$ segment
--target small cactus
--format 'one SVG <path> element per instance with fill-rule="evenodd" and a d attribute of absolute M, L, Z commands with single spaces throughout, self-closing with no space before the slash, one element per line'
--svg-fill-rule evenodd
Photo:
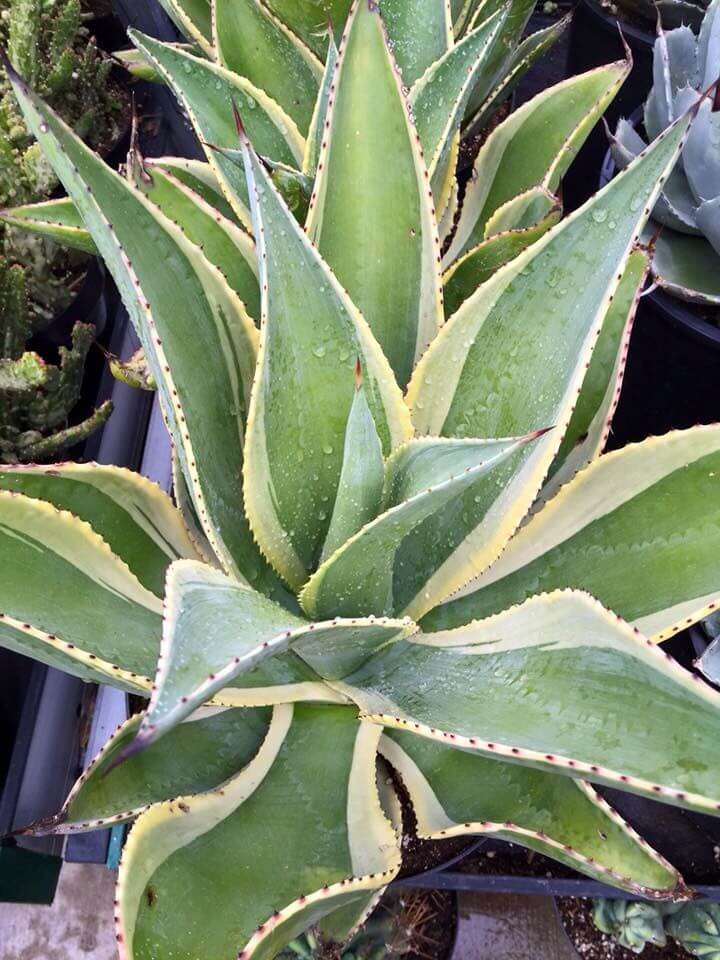
<path fill-rule="evenodd" d="M 595 902 L 593 909 L 593 921 L 599 930 L 612 936 L 619 944 L 635 953 L 640 954 L 648 943 L 663 947 L 666 942 L 661 906 L 654 904 L 601 898 Z"/>
<path fill-rule="evenodd" d="M 676 913 L 667 918 L 666 926 L 668 934 L 677 940 L 690 953 L 705 960 L 720 960 L 720 904 L 709 901 L 686 904 Z"/>

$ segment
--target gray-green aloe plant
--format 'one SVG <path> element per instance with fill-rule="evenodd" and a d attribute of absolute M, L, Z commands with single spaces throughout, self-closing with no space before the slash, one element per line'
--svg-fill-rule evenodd
<path fill-rule="evenodd" d="M 73 789 L 61 812 L 29 830 L 68 833 L 135 819 L 123 854 L 117 900 L 117 941 L 124 960 L 267 959 L 314 923 L 335 941 L 354 928 L 401 866 L 399 803 L 375 767 L 380 754 L 401 776 L 425 838 L 488 834 L 512 840 L 624 889 L 661 900 L 687 895 L 682 879 L 590 786 L 600 783 L 710 814 L 720 811 L 720 696 L 658 649 L 657 642 L 710 612 L 720 594 L 720 427 L 694 427 L 601 456 L 620 387 L 632 316 L 648 267 L 640 233 L 685 141 L 690 117 L 680 118 L 589 204 L 558 224 L 556 211 L 528 238 L 572 154 L 621 81 L 628 65 L 613 64 L 546 91 L 499 127 L 483 146 L 456 253 L 441 256 L 430 166 L 457 128 L 443 97 L 403 91 L 379 9 L 363 0 L 353 6 L 305 137 L 280 104 L 227 67 L 139 36 L 134 39 L 176 92 L 206 145 L 208 164 L 130 156 L 126 178 L 109 170 L 11 70 L 20 106 L 72 201 L 65 211 L 104 257 L 135 323 L 175 446 L 175 501 L 133 472 L 88 463 L 0 470 L 0 643 L 85 678 L 149 697 L 147 709 L 122 726 Z M 301 225 L 273 183 L 278 163 L 312 180 L 307 218 Z M 498 236 L 513 250 L 454 285 L 455 310 L 442 308 L 457 258 L 480 258 Z M 446 31 L 447 60 L 461 45 Z"/>
<path fill-rule="evenodd" d="M 720 305 L 720 86 L 715 86 L 714 95 L 705 96 L 679 162 L 668 181 L 652 212 L 656 232 L 652 268 L 656 282 L 675 296 L 693 302 Z M 713 0 L 700 24 L 698 37 L 687 25 L 665 32 L 659 29 L 653 55 L 653 86 L 644 108 L 644 128 L 649 137 L 654 138 L 720 80 L 720 0 Z M 632 124 L 621 118 L 611 142 L 612 153 L 619 167 L 624 167 L 645 148 L 646 143 Z"/>

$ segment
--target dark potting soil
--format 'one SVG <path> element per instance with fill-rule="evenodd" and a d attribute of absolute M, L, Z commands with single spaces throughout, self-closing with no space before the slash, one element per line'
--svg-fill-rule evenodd
<path fill-rule="evenodd" d="M 569 879 L 576 878 L 578 873 L 563 865 L 525 848 L 505 841 L 488 840 L 481 848 L 467 856 L 452 869 L 456 872 L 474 874 L 486 874 L 498 876 L 522 876 Z"/>
<path fill-rule="evenodd" d="M 618 944 L 613 938 L 597 929 L 592 920 L 592 900 L 576 898 L 558 898 L 556 902 L 562 923 L 569 938 L 581 960 L 635 960 L 638 955 Z M 687 960 L 691 955 L 675 941 L 668 938 L 667 946 L 663 947 L 647 944 L 641 954 L 642 960 Z"/>

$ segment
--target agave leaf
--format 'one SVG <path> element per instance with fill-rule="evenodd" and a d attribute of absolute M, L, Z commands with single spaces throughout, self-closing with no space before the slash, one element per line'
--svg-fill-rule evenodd
<path fill-rule="evenodd" d="M 165 602 L 163 636 L 158 671 L 150 703 L 135 742 L 137 749 L 156 740 L 241 674 L 250 673 L 264 661 L 292 649 L 314 666 L 317 660 L 327 673 L 348 673 L 352 664 L 362 663 L 376 647 L 416 629 L 410 621 L 336 620 L 325 623 L 308 623 L 261 595 L 208 566 L 194 561 L 178 561 L 169 570 Z M 317 655 L 327 648 L 327 659 Z M 308 655 L 303 656 L 307 640 Z"/>
<path fill-rule="evenodd" d="M 407 409 L 386 360 L 364 320 L 285 205 L 243 135 L 242 143 L 255 223 L 262 294 L 261 344 L 248 424 L 245 472 L 245 505 L 250 522 L 263 552 L 294 590 L 300 588 L 318 561 L 327 532 L 342 468 L 345 429 L 355 393 L 353 367 L 359 359 L 364 390 L 385 454 L 407 438 L 411 431 Z"/>
<path fill-rule="evenodd" d="M 265 91 L 295 121 L 301 133 L 306 133 L 311 121 L 323 70 L 320 61 L 291 30 L 269 10 L 261 0 L 212 0 L 214 43 L 219 62 L 237 75 L 246 78 L 257 88 Z"/>
<path fill-rule="evenodd" d="M 164 156 L 159 158 L 144 158 L 144 164 L 151 174 L 157 167 L 171 175 L 183 183 L 229 220 L 236 222 L 241 222 L 236 216 L 230 204 L 223 193 L 222 187 L 211 165 L 204 161 L 179 157 Z M 250 220 L 249 209 L 246 213 L 248 223 Z"/>
<path fill-rule="evenodd" d="M 720 256 L 720 191 L 713 199 L 702 202 L 696 211 L 696 218 L 698 225 L 702 230 L 705 236 L 719 258 Z"/>
<path fill-rule="evenodd" d="M 719 77 L 720 49 L 720 0 L 712 0 L 704 14 L 698 37 L 698 64 L 701 72 L 700 81 L 701 90 L 707 89 Z"/>
<path fill-rule="evenodd" d="M 644 897 L 678 897 L 685 889 L 679 874 L 667 861 L 640 840 L 639 836 L 586 782 L 470 753 L 399 730 L 389 730 L 380 742 L 380 752 L 399 773 L 411 797 L 419 835 L 432 840 L 471 834 L 490 835 L 527 847 L 590 876 Z"/>
<path fill-rule="evenodd" d="M 720 426 L 701 426 L 641 442 L 599 458 L 559 491 L 515 536 L 493 568 L 469 584 L 456 599 L 432 612 L 426 623 L 435 629 L 490 615 L 537 593 L 567 586 L 586 590 L 657 642 L 708 614 L 720 596 L 720 502 L 716 494 L 720 467 Z"/>
<path fill-rule="evenodd" d="M 94 464 L 65 463 L 51 466 L 20 465 L 0 467 L 0 489 L 13 491 L 48 502 L 88 523 L 128 567 L 146 589 L 161 597 L 164 591 L 165 572 L 170 563 L 181 558 L 197 558 L 197 553 L 187 533 L 180 514 L 160 487 L 132 471 L 117 467 Z"/>
<path fill-rule="evenodd" d="M 562 213 L 560 203 L 556 200 L 545 216 L 532 225 L 497 233 L 466 252 L 444 273 L 444 305 L 447 317 L 451 316 L 474 291 L 504 265 L 512 260 L 528 247 L 539 239 L 560 220 Z"/>
<path fill-rule="evenodd" d="M 540 186 L 552 193 L 557 190 L 561 179 L 578 150 L 628 74 L 629 63 L 621 61 L 568 79 L 544 91 L 523 105 L 491 133 L 478 154 L 466 193 L 456 233 L 445 258 L 447 264 L 484 239 L 486 226 L 493 213 L 508 201 L 533 187 Z"/>
<path fill-rule="evenodd" d="M 631 254 L 616 293 L 607 311 L 596 346 L 565 436 L 549 472 L 550 480 L 543 489 L 542 499 L 548 499 L 577 473 L 600 455 L 608 439 L 611 421 L 619 400 L 632 327 L 642 291 L 649 271 L 649 254 L 644 250 L 638 249 Z"/>
<path fill-rule="evenodd" d="M 324 60 L 328 49 L 328 35 L 334 31 L 336 38 L 341 34 L 351 5 L 352 0 L 267 0 L 268 5 L 285 24 L 304 40 L 317 56 Z"/>
<path fill-rule="evenodd" d="M 64 246 L 92 254 L 97 253 L 95 245 L 72 201 L 68 198 L 59 199 L 24 205 L 0 211 L 0 219 L 11 225 L 27 231 L 53 240 Z"/>
<path fill-rule="evenodd" d="M 246 403 L 255 366 L 257 332 L 234 291 L 194 244 L 138 190 L 106 166 L 70 131 L 68 127 L 13 74 L 12 83 L 29 125 L 77 207 L 116 282 L 136 328 L 152 374 L 158 386 L 163 411 L 204 530 L 222 564 L 259 587 L 283 595 L 282 587 L 259 555 L 243 513 L 241 477 Z M 202 359 L 205 376 L 197 378 L 198 358 Z"/>
<path fill-rule="evenodd" d="M 695 237 L 664 231 L 654 238 L 652 265 L 653 276 L 656 283 L 671 294 L 687 301 L 714 306 L 720 305 L 720 257 L 709 243 L 702 237 Z"/>
<path fill-rule="evenodd" d="M 439 203 L 448 173 L 454 182 L 454 167 L 450 162 L 453 143 L 459 132 L 466 105 L 485 59 L 494 50 L 494 42 L 500 31 L 507 11 L 500 9 L 432 64 L 412 87 L 410 98 L 415 123 L 431 178 L 435 200 Z"/>
<path fill-rule="evenodd" d="M 499 80 L 472 114 L 466 113 L 465 126 L 465 133 L 474 133 L 480 130 L 491 120 L 494 113 L 509 97 L 522 78 L 533 66 L 561 37 L 571 22 L 571 14 L 545 28 L 535 32 L 524 39 L 511 53 L 499 74 Z"/>
<path fill-rule="evenodd" d="M 209 57 L 214 58 L 215 52 L 213 47 L 211 17 L 211 0 L 160 0 L 161 4 L 182 32 L 199 46 Z"/>
<path fill-rule="evenodd" d="M 594 198 L 491 277 L 456 312 L 418 364 L 407 394 L 418 433 L 459 437 L 521 435 L 555 424 L 555 429 L 518 452 L 498 470 L 497 482 L 481 482 L 417 531 L 411 552 L 407 551 L 395 587 L 397 598 L 407 598 L 400 608 L 417 619 L 495 560 L 533 502 L 565 433 L 610 300 L 622 276 L 629 255 L 666 175 L 682 146 L 687 120 L 683 120 Z M 425 557 L 432 553 L 436 567 L 428 581 Z M 606 253 L 599 262 L 593 253 L 601 246 Z"/>
<path fill-rule="evenodd" d="M 693 192 L 698 202 L 709 201 L 720 196 L 720 149 L 716 148 L 720 140 L 720 113 L 712 111 L 712 103 L 706 99 L 700 103 L 697 116 L 688 137 L 688 141 L 683 152 L 682 164 Z M 704 225 L 699 223 L 706 235 L 712 240 Z"/>
<path fill-rule="evenodd" d="M 207 563 L 214 566 L 221 566 L 208 540 L 203 531 L 193 504 L 192 499 L 182 472 L 182 466 L 177 453 L 173 448 L 172 455 L 172 494 L 188 536 L 193 545 L 197 555 Z"/>
<path fill-rule="evenodd" d="M 358 382 L 355 395 L 348 418 L 344 442 L 343 460 L 333 512 L 320 560 L 323 561 L 366 524 L 376 517 L 381 508 L 384 482 L 384 466 L 382 448 L 362 384 Z"/>
<path fill-rule="evenodd" d="M 509 200 L 496 210 L 488 220 L 485 229 L 484 240 L 489 239 L 496 235 L 507 231 L 520 230 L 535 226 L 545 218 L 555 217 L 555 222 L 559 221 L 562 211 L 558 198 L 542 187 L 533 187 Z"/>
<path fill-rule="evenodd" d="M 112 59 L 117 62 L 136 79 L 162 84 L 164 79 L 154 66 L 137 50 L 132 48 L 113 51 L 111 55 Z M 172 43 L 171 45 L 191 53 L 199 53 L 197 45 L 193 43 Z"/>
<path fill-rule="evenodd" d="M 401 74 L 403 86 L 409 88 L 453 46 L 453 38 L 450 6 L 446 0 L 380 0 L 379 5 L 386 28 L 394 59 Z"/>
<path fill-rule="evenodd" d="M 358 671 L 334 686 L 359 704 L 362 715 L 376 722 L 481 754 L 610 785 L 671 804 L 706 812 L 720 811 L 720 739 L 712 734 L 720 729 L 720 696 L 589 595 L 575 591 L 559 591 L 533 598 L 498 615 L 452 631 L 409 638 L 380 650 Z M 562 702 L 562 720 L 558 722 L 558 703 Z"/>
<path fill-rule="evenodd" d="M 0 645 L 88 680 L 110 683 L 135 692 L 148 688 L 156 660 L 161 630 L 161 601 L 141 584 L 127 566 L 86 523 L 48 503 L 6 490 L 0 491 L 0 565 L 3 571 L 0 587 Z"/>
<path fill-rule="evenodd" d="M 324 133 L 332 87 L 335 77 L 338 55 L 338 51 L 334 38 L 330 37 L 324 71 L 319 93 L 316 102 L 306 141 L 306 146 L 302 166 L 302 172 L 308 176 L 315 177 Z"/>
<path fill-rule="evenodd" d="M 140 171 L 136 177 L 136 184 L 155 205 L 182 230 L 187 237 L 202 250 L 208 261 L 219 269 L 228 284 L 238 295 L 249 315 L 258 322 L 260 317 L 260 294 L 257 276 L 257 262 L 254 243 L 251 237 L 234 222 L 223 215 L 210 203 L 170 171 L 156 165 Z"/>
<path fill-rule="evenodd" d="M 146 751 L 131 756 L 119 766 L 114 764 L 133 740 L 140 726 L 142 715 L 137 714 L 121 725 L 105 744 L 74 785 L 61 811 L 55 816 L 37 822 L 24 829 L 22 833 L 36 835 L 86 832 L 133 819 L 156 803 L 183 795 L 200 793 L 216 788 L 243 768 L 255 755 L 267 732 L 269 711 L 204 707 L 171 730 L 159 744 L 151 744 Z"/>
<path fill-rule="evenodd" d="M 237 103 L 246 116 L 246 129 L 257 151 L 273 160 L 295 166 L 300 165 L 305 149 L 305 142 L 295 123 L 274 100 L 247 80 L 220 66 L 170 47 L 132 30 L 131 37 L 140 50 L 155 64 L 191 118 L 194 128 L 205 143 L 209 162 L 240 221 L 250 230 L 252 225 L 247 218 L 249 204 L 245 184 L 237 177 L 235 164 L 216 148 L 231 148 L 237 146 L 237 135 L 233 118 L 233 101 Z"/>
<path fill-rule="evenodd" d="M 395 833 L 382 813 L 375 784 L 375 756 L 380 730 L 357 721 L 354 711 L 348 708 L 282 705 L 275 710 L 268 734 L 254 761 L 217 791 L 157 805 L 140 817 L 131 833 L 123 854 L 118 883 L 118 937 L 121 960 L 146 960 L 159 954 L 269 960 L 295 936 L 327 914 L 384 887 L 398 871 L 400 857 Z"/>
<path fill-rule="evenodd" d="M 336 67 L 335 92 L 331 96 L 315 186 L 306 231 L 370 325 L 403 388 L 407 382 L 416 358 L 436 333 L 442 320 L 441 286 L 438 268 L 439 244 L 425 168 L 407 106 L 385 41 L 382 22 L 375 7 L 361 0 L 351 12 Z M 362 143 L 362 149 L 348 149 L 349 144 Z"/>
<path fill-rule="evenodd" d="M 502 463 L 520 447 L 536 437 L 530 436 L 511 440 L 470 440 L 460 441 L 429 438 L 412 441 L 397 451 L 389 460 L 386 467 L 385 512 L 362 529 L 324 562 L 307 583 L 300 597 L 303 608 L 312 618 L 321 619 L 330 616 L 359 616 L 370 611 L 376 615 L 393 615 L 403 609 L 395 593 L 395 583 L 403 556 L 404 543 L 422 522 L 439 512 L 484 476 L 493 477 Z M 430 553 L 423 559 L 431 573 L 435 557 Z"/>

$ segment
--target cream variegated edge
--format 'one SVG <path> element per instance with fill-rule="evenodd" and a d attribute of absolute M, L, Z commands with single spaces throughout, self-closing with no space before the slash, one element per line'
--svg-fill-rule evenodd
<path fill-rule="evenodd" d="M 650 269 L 650 262 L 646 254 L 646 266 L 636 290 L 626 322 L 612 374 L 604 398 L 589 427 L 586 438 L 569 452 L 563 464 L 544 486 L 531 513 L 536 513 L 547 502 L 567 483 L 599 457 L 606 445 L 611 431 L 612 420 L 617 408 L 621 393 L 632 331 L 637 310 Z"/>
<path fill-rule="evenodd" d="M 562 204 L 560 198 L 552 193 L 544 186 L 530 188 L 507 201 L 495 210 L 486 223 L 484 241 L 488 240 L 503 233 L 527 230 L 550 218 L 552 223 L 558 222 L 562 214 Z M 541 197 L 548 203 L 548 210 L 539 220 L 525 228 L 516 226 L 517 221 L 526 213 L 530 202 Z M 505 226 L 505 222 L 509 217 L 513 226 Z"/>
<path fill-rule="evenodd" d="M 120 960 L 133 960 L 132 945 L 136 914 L 147 882 L 159 865 L 176 850 L 189 844 L 230 814 L 255 791 L 273 766 L 292 724 L 293 707 L 290 703 L 275 706 L 267 735 L 255 758 L 219 790 L 155 804 L 140 817 L 131 831 L 121 859 L 115 904 L 115 928 Z M 312 892 L 282 907 L 260 925 L 246 945 L 240 945 L 238 960 L 249 960 L 258 953 L 278 926 L 321 904 L 323 914 L 335 898 L 343 902 L 354 893 L 372 892 L 387 885 L 398 872 L 400 865 L 399 840 L 382 812 L 374 781 L 375 771 L 374 757 L 382 731 L 361 722 L 356 738 L 348 792 L 348 837 L 354 876 Z M 372 841 L 377 845 L 377 858 L 372 857 Z M 132 870 L 127 866 L 132 857 L 135 861 Z"/>
<path fill-rule="evenodd" d="M 189 535 L 179 511 L 159 485 L 140 474 L 127 468 L 89 462 L 85 463 L 63 462 L 50 465 L 24 464 L 9 464 L 0 467 L 0 474 L 21 474 L 67 478 L 94 487 L 125 510 L 134 523 L 172 560 L 183 558 L 192 559 L 198 556 L 197 547 Z"/>
<path fill-rule="evenodd" d="M 181 28 L 186 36 L 197 44 L 210 60 L 214 60 L 216 56 L 216 52 L 211 42 L 192 20 L 183 8 L 182 4 L 175 0 L 160 0 L 161 5 L 170 13 L 172 10 L 172 17 Z"/>
<path fill-rule="evenodd" d="M 399 774 L 408 792 L 416 819 L 418 836 L 423 839 L 438 840 L 471 835 L 487 835 L 511 841 L 535 840 L 578 864 L 578 868 L 607 877 L 609 883 L 653 899 L 667 899 L 668 892 L 634 883 L 630 877 L 622 875 L 569 845 L 556 840 L 544 832 L 522 827 L 510 821 L 472 821 L 461 823 L 449 817 L 427 779 L 412 758 L 392 739 L 383 734 L 379 744 L 379 752 Z M 611 806 L 586 780 L 572 779 L 575 786 L 634 842 L 641 846 L 646 854 L 676 878 L 676 885 L 672 892 L 673 899 L 683 898 L 688 895 L 683 879 L 675 867 L 653 848 Z"/>
<path fill-rule="evenodd" d="M 601 456 L 575 475 L 519 530 L 496 562 L 452 596 L 454 600 L 494 583 L 531 562 L 593 522 L 649 488 L 671 472 L 720 449 L 720 426 L 710 424 L 668 433 L 661 437 L 653 437 Z M 712 612 L 720 601 L 720 591 L 692 599 L 636 620 L 634 626 L 658 643 Z M 593 490 L 602 489 L 602 497 L 593 496 Z"/>
<path fill-rule="evenodd" d="M 408 139 L 416 172 L 423 238 L 420 307 L 416 337 L 415 364 L 444 323 L 442 287 L 440 276 L 441 255 L 435 205 L 430 178 L 408 100 L 390 46 L 385 24 L 378 14 L 385 49 L 406 118 Z M 345 25 L 338 49 L 325 120 L 325 127 L 318 158 L 317 173 L 307 214 L 306 229 L 308 237 L 317 239 L 321 230 L 328 179 L 329 159 L 332 139 L 332 119 L 338 85 L 345 58 L 348 36 L 360 4 L 367 0 L 354 0 Z M 353 313 L 360 317 L 359 309 L 353 305 Z"/>
<path fill-rule="evenodd" d="M 441 249 L 451 234 L 454 228 L 459 208 L 459 188 L 457 179 L 453 177 L 452 187 L 448 201 L 438 223 L 438 229 Z"/>
<path fill-rule="evenodd" d="M 210 545 L 203 531 L 198 525 L 190 493 L 187 488 L 180 461 L 175 449 L 175 446 L 171 438 L 172 454 L 172 490 L 178 512 L 181 518 L 186 534 L 199 558 L 209 565 L 217 567 L 221 566 Z"/>
<path fill-rule="evenodd" d="M 461 256 L 483 208 L 493 181 L 484 161 L 489 161 L 493 173 L 501 166 L 503 156 L 513 134 L 538 107 L 565 89 L 572 89 L 580 78 L 574 75 L 548 88 L 513 112 L 505 121 L 493 130 L 483 145 L 473 167 L 473 174 L 467 187 L 460 218 L 455 235 L 443 259 L 444 266 L 448 267 Z M 578 76 L 585 77 L 607 72 L 614 67 L 619 76 L 599 102 L 599 109 L 585 117 L 574 127 L 538 186 L 543 187 L 553 194 L 558 186 L 557 172 L 568 155 L 573 155 L 573 143 L 593 126 L 607 105 L 613 98 L 624 81 L 630 68 L 628 62 L 624 60 L 599 67 Z"/>
<path fill-rule="evenodd" d="M 361 719 L 389 728 L 404 730 L 450 746 L 486 756 L 524 764 L 640 794 L 670 804 L 679 804 L 717 815 L 720 810 L 720 800 L 668 787 L 559 754 L 550 754 L 514 745 L 482 740 L 416 721 L 404 714 L 393 701 L 372 692 L 368 693 L 345 682 L 333 681 L 332 686 L 358 705 Z M 644 660 L 694 696 L 704 699 L 716 707 L 720 706 L 720 695 L 703 681 L 701 677 L 684 669 L 649 638 L 643 636 L 637 626 L 633 626 L 608 610 L 590 594 L 578 590 L 563 589 L 537 595 L 500 613 L 462 627 L 436 634 L 419 634 L 408 642 L 424 645 L 470 650 L 467 633 L 472 626 L 488 629 L 499 619 L 526 606 L 539 603 L 550 604 L 567 602 L 568 597 L 599 613 L 617 634 L 615 643 L 610 642 L 610 646 L 619 645 L 626 654 L 633 647 L 637 659 Z M 513 646 L 513 637 L 495 642 L 495 650 L 501 643 L 506 649 Z M 464 634 L 462 639 L 454 640 L 454 636 Z M 535 646 L 544 641 L 538 636 Z"/>
<path fill-rule="evenodd" d="M 305 152 L 305 141 L 296 124 L 282 109 L 279 105 L 262 90 L 256 87 L 248 80 L 216 64 L 209 64 L 205 60 L 186 54 L 191 60 L 195 60 L 204 67 L 209 67 L 238 89 L 258 103 L 285 139 L 299 167 Z M 252 222 L 245 207 L 239 203 L 234 191 L 227 183 L 220 166 L 217 161 L 216 151 L 208 145 L 206 152 L 209 164 L 227 200 L 243 225 L 252 234 Z M 130 36 L 134 43 L 154 65 L 181 103 L 195 129 L 200 129 L 197 116 L 187 99 L 173 84 L 171 76 L 152 56 L 150 52 L 145 48 L 135 32 L 131 31 Z"/>
<path fill-rule="evenodd" d="M 257 480 L 257 476 L 266 476 L 271 486 L 271 477 L 265 439 L 263 386 L 267 338 L 265 334 L 268 312 L 268 281 L 266 269 L 267 253 L 254 164 L 259 162 L 244 132 L 241 137 L 250 197 L 254 215 L 261 225 L 256 238 L 261 294 L 261 319 L 260 342 L 251 393 L 251 400 L 246 431 L 245 457 L 243 467 L 245 507 L 252 532 L 259 549 L 276 571 L 295 589 L 301 589 L 309 574 L 285 534 L 265 485 Z M 381 396 L 392 449 L 413 435 L 410 415 L 392 371 L 367 322 L 348 295 L 305 232 L 288 211 L 287 223 L 302 245 L 322 268 L 326 282 L 352 322 L 369 375 Z M 265 189 L 273 192 L 277 201 L 284 206 L 284 201 L 270 179 L 266 178 Z M 272 544 L 284 543 L 284 553 L 271 556 L 268 547 Z M 270 536 L 264 536 L 257 526 L 258 518 L 263 518 L 263 523 Z M 252 434 L 256 437 L 254 445 L 248 442 Z"/>
<path fill-rule="evenodd" d="M 330 35 L 328 51 L 319 93 L 317 98 L 306 141 L 306 146 L 301 168 L 301 172 L 307 176 L 314 176 L 317 168 L 319 149 L 326 127 L 328 104 L 335 78 L 338 52 L 334 37 Z"/>
<path fill-rule="evenodd" d="M 625 251 L 620 270 L 606 290 L 567 387 L 562 405 L 562 413 L 545 443 L 541 442 L 531 454 L 522 472 L 524 487 L 533 492 L 522 500 L 514 489 L 520 480 L 517 476 L 497 499 L 486 516 L 491 517 L 496 526 L 492 537 L 478 537 L 484 523 L 473 530 L 423 586 L 423 603 L 410 605 L 402 612 L 417 621 L 427 612 L 472 581 L 494 564 L 530 509 L 561 443 L 581 391 L 585 373 L 601 331 L 602 320 L 619 286 L 627 259 L 638 240 L 643 227 L 641 222 L 633 232 Z M 419 416 L 418 397 L 425 379 L 429 358 L 453 336 L 470 301 L 485 302 L 484 311 L 475 310 L 474 328 L 465 332 L 465 341 L 470 333 L 476 335 L 484 319 L 516 276 L 520 275 L 530 261 L 552 241 L 554 237 L 586 212 L 586 205 L 572 213 L 514 259 L 502 267 L 472 295 L 443 327 L 416 367 L 406 393 L 406 399 L 418 434 L 440 434 L 455 393 L 462 371 L 461 363 L 445 373 L 442 401 L 429 404 Z M 677 121 L 655 142 L 655 146 L 671 131 L 684 124 L 684 130 L 671 158 L 648 198 L 644 214 L 648 215 L 687 138 L 689 117 Z"/>
<path fill-rule="evenodd" d="M 209 188 L 215 191 L 220 197 L 224 197 L 222 186 L 211 166 L 207 161 L 168 155 L 160 157 L 145 157 L 143 161 L 145 166 L 151 170 L 156 167 L 176 176 L 175 170 L 182 170 L 189 174 Z"/>

